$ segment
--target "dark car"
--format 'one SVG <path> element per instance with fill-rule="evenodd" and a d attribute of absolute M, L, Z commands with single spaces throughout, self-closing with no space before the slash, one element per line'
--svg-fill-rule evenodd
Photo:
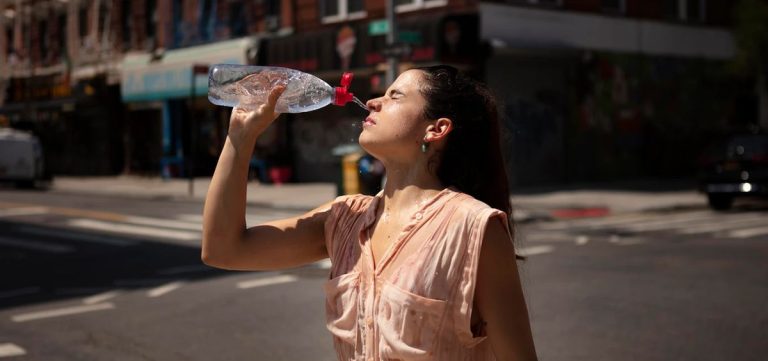
<path fill-rule="evenodd" d="M 704 166 L 699 177 L 699 191 L 706 193 L 710 207 L 717 210 L 728 210 L 736 197 L 768 197 L 768 134 L 749 134 L 729 137 L 723 146 L 717 148 L 715 152 L 706 157 L 703 161 Z"/>

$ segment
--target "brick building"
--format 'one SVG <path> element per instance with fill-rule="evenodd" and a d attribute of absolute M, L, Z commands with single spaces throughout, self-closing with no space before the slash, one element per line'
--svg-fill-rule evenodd
<path fill-rule="evenodd" d="M 506 154 L 514 186 L 604 180 L 648 176 L 672 177 L 689 175 L 696 153 L 715 134 L 749 117 L 754 101 L 750 87 L 726 73 L 723 66 L 735 53 L 730 29 L 734 2 L 726 0 L 396 0 L 400 41 L 409 44 L 412 52 L 401 59 L 401 68 L 449 62 L 488 83 L 497 93 L 504 118 Z M 0 113 L 17 126 L 37 130 L 44 138 L 58 173 L 97 174 L 127 172 L 181 176 L 194 164 L 196 175 L 210 174 L 226 130 L 228 110 L 208 104 L 204 76 L 194 76 L 193 67 L 221 62 L 284 66 L 310 71 L 334 85 L 347 69 L 356 75 L 351 89 L 363 99 L 383 93 L 385 36 L 380 33 L 386 0 L 4 0 L 0 17 L 0 86 Z M 330 181 L 339 178 L 339 158 L 331 153 L 336 146 L 356 142 L 362 109 L 329 107 L 310 113 L 286 115 L 259 140 L 255 156 L 269 164 L 292 166 L 296 181 Z"/>

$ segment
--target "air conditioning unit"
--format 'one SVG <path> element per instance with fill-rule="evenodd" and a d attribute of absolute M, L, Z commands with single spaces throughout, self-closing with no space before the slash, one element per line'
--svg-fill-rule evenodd
<path fill-rule="evenodd" d="M 275 15 L 269 15 L 271 16 L 266 16 L 264 20 L 265 26 L 266 31 L 270 32 L 274 32 L 278 30 L 279 28 L 279 17 Z"/>

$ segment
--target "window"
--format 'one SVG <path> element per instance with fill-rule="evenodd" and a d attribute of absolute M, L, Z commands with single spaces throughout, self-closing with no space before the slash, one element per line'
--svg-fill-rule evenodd
<path fill-rule="evenodd" d="M 666 0 L 666 7 L 667 19 L 689 22 L 704 22 L 706 19 L 706 0 Z"/>
<path fill-rule="evenodd" d="M 120 12 L 121 20 L 120 18 L 121 24 L 120 25 L 121 29 L 123 48 L 125 50 L 130 49 L 131 45 L 132 25 L 132 21 L 131 0 L 122 0 L 120 5 L 121 7 Z"/>
<path fill-rule="evenodd" d="M 447 0 L 395 0 L 396 10 L 399 12 L 418 10 L 420 9 L 444 6 L 447 4 Z"/>
<path fill-rule="evenodd" d="M 624 14 L 626 11 L 626 0 L 602 0 L 602 10 L 608 13 L 619 14 Z"/>
<path fill-rule="evenodd" d="M 324 0 L 319 2 L 320 4 L 320 13 L 322 17 L 322 22 L 326 23 L 347 20 L 364 18 L 366 15 L 364 4 L 364 0 Z"/>
<path fill-rule="evenodd" d="M 247 31 L 246 16 L 245 4 L 241 1 L 230 1 L 229 4 L 229 13 L 227 19 L 230 33 L 232 37 L 238 37 L 246 35 Z"/>

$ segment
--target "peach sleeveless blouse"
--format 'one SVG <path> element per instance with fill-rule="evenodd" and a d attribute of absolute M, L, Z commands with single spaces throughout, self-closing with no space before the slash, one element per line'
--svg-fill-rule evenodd
<path fill-rule="evenodd" d="M 470 323 L 480 249 L 486 226 L 492 217 L 500 217 L 508 230 L 506 214 L 452 188 L 446 188 L 422 206 L 374 266 L 369 234 L 375 221 L 376 208 L 383 193 L 374 196 L 356 195 L 339 197 L 333 204 L 325 226 L 325 240 L 332 264 L 329 278 L 325 283 L 327 327 L 333 335 L 334 346 L 339 360 L 377 361 L 382 360 L 495 360 L 487 336 L 473 334 Z"/>

